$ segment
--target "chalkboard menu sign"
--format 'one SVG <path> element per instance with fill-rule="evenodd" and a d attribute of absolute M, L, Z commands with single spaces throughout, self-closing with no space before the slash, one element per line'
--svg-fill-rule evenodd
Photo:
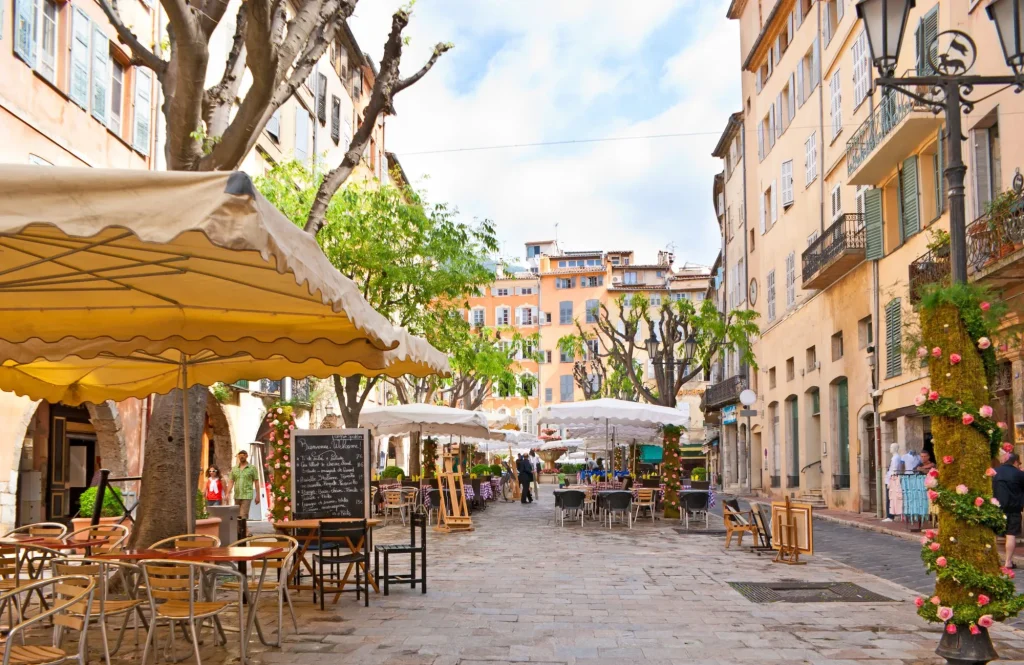
<path fill-rule="evenodd" d="M 369 431 L 364 429 L 322 429 L 318 430 L 293 430 L 292 435 L 292 514 L 295 519 L 337 518 L 349 517 L 363 519 L 369 518 Z"/>

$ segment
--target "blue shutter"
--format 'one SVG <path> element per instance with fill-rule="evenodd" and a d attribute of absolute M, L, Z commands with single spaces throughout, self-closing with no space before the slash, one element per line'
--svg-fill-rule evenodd
<path fill-rule="evenodd" d="M 563 375 L 559 377 L 560 381 L 560 402 L 569 402 L 573 401 L 574 383 L 573 375 Z"/>
<path fill-rule="evenodd" d="M 149 70 L 138 67 L 134 69 L 136 77 L 135 88 L 134 120 L 133 145 L 134 149 L 147 156 L 148 154 L 150 139 L 150 128 L 152 75 Z"/>
<path fill-rule="evenodd" d="M 69 98 L 82 108 L 88 110 L 89 101 L 90 47 L 92 28 L 91 22 L 87 14 L 78 7 L 73 7 L 70 79 Z"/>
<path fill-rule="evenodd" d="M 36 41 L 37 0 L 14 0 L 14 52 L 30 66 L 35 67 Z M 0 19 L 2 19 L 2 11 L 0 11 Z"/>
<path fill-rule="evenodd" d="M 280 121 L 281 111 L 279 107 L 272 115 L 266 125 L 266 132 L 273 138 L 276 143 L 280 138 Z"/>
<path fill-rule="evenodd" d="M 873 188 L 864 192 L 866 256 L 868 260 L 877 260 L 884 257 L 884 240 L 882 210 L 882 193 L 880 189 Z"/>
<path fill-rule="evenodd" d="M 110 78 L 109 65 L 109 44 L 105 34 L 99 26 L 94 24 L 92 34 L 92 70 L 91 75 L 92 97 L 92 115 L 102 123 L 106 124 L 106 119 L 109 94 L 109 82 Z"/>

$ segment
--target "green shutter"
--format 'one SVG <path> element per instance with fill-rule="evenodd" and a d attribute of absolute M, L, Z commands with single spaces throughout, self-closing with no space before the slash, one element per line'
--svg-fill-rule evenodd
<path fill-rule="evenodd" d="M 938 9 L 938 4 L 921 19 L 915 33 L 915 39 L 917 63 L 917 75 L 922 76 L 930 76 L 935 74 L 930 62 L 937 59 Z"/>
<path fill-rule="evenodd" d="M 902 234 L 904 241 L 920 231 L 920 215 L 918 191 L 918 163 L 916 155 L 904 160 L 900 179 L 902 202 Z"/>
<path fill-rule="evenodd" d="M 884 241 L 882 211 L 882 190 L 873 188 L 864 192 L 865 220 L 866 248 L 866 258 L 870 260 L 877 260 L 884 257 Z"/>
<path fill-rule="evenodd" d="M 899 298 L 895 298 L 886 305 L 885 311 L 886 321 L 886 379 L 902 374 L 902 353 L 901 342 L 902 338 L 901 321 L 901 302 Z"/>

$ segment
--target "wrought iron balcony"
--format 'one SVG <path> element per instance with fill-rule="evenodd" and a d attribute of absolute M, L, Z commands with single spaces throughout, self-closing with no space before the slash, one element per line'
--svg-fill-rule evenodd
<path fill-rule="evenodd" d="M 292 379 L 291 401 L 300 404 L 310 404 L 312 400 L 313 385 L 309 379 Z M 262 379 L 257 382 L 250 382 L 250 386 L 257 386 L 257 392 L 267 395 L 276 396 L 283 399 L 285 394 L 283 394 L 284 382 L 277 380 Z"/>
<path fill-rule="evenodd" d="M 992 204 L 990 213 L 978 219 L 967 227 L 967 251 L 968 275 L 971 280 L 983 280 L 988 284 L 999 288 L 1018 283 L 1024 278 L 1024 229 L 1024 196 L 1008 192 L 1003 194 Z"/>
<path fill-rule="evenodd" d="M 835 282 L 844 274 L 864 260 L 866 248 L 864 221 L 864 215 L 860 213 L 848 213 L 843 215 L 806 249 L 802 255 L 802 281 L 804 289 L 822 289 Z"/>
<path fill-rule="evenodd" d="M 705 408 L 710 409 L 714 409 L 738 401 L 740 392 L 746 388 L 746 378 L 742 376 L 734 376 L 712 385 L 705 390 L 704 399 Z"/>
<path fill-rule="evenodd" d="M 949 249 L 947 245 L 944 250 L 937 251 L 932 250 L 912 262 L 909 266 L 909 284 L 911 303 L 917 303 L 920 299 L 920 290 L 926 285 L 948 281 L 950 273 L 950 262 Z"/>
<path fill-rule="evenodd" d="M 885 96 L 848 141 L 846 150 L 849 185 L 877 185 L 895 169 L 895 165 L 911 154 L 916 146 L 928 136 L 936 132 L 942 121 L 927 107 L 903 94 L 895 93 Z"/>

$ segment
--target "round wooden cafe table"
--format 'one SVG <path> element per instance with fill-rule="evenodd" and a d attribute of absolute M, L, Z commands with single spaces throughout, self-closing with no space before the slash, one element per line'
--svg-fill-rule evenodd
<path fill-rule="evenodd" d="M 314 585 L 299 585 L 298 580 L 301 566 L 305 567 L 315 580 L 315 573 L 311 563 L 306 560 L 304 556 L 311 544 L 318 541 L 318 531 L 320 523 L 342 524 L 363 521 L 356 518 L 323 518 L 321 519 L 303 519 L 273 522 L 274 529 L 292 536 L 299 542 L 300 546 L 297 557 L 299 565 L 295 567 L 295 577 L 289 588 L 296 590 L 314 590 Z M 366 576 L 368 582 L 376 592 L 380 592 L 378 584 L 371 571 L 364 567 L 361 563 L 349 565 L 339 587 L 342 588 L 349 583 L 349 576 L 352 570 L 352 565 L 358 565 Z M 372 548 L 372 530 L 381 524 L 382 520 L 378 519 L 366 519 L 369 534 L 368 548 Z M 350 538 L 344 540 L 352 552 L 357 552 L 363 543 L 352 543 Z"/>

